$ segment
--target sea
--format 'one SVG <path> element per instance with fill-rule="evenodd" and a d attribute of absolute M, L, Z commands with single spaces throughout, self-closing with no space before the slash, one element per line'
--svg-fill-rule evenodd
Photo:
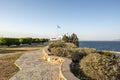
<path fill-rule="evenodd" d="M 79 46 L 82 47 L 92 48 L 96 48 L 98 50 L 107 50 L 111 51 L 120 52 L 120 41 L 79 41 Z M 120 55 L 116 54 L 118 56 L 120 56 Z"/>

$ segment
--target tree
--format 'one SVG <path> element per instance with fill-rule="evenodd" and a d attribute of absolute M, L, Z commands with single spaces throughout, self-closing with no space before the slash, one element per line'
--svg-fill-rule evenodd
<path fill-rule="evenodd" d="M 70 36 L 64 35 L 62 39 L 64 42 L 70 42 L 74 44 L 79 47 L 79 40 L 76 34 L 74 33 Z"/>
<path fill-rule="evenodd" d="M 69 37 L 66 35 L 64 35 L 62 39 L 63 41 L 68 42 L 69 42 Z"/>
<path fill-rule="evenodd" d="M 6 42 L 5 38 L 0 38 L 0 45 L 5 45 L 6 43 Z"/>
<path fill-rule="evenodd" d="M 74 43 L 75 45 L 79 47 L 79 40 L 76 34 L 74 33 L 73 33 L 70 38 L 70 42 Z"/>
<path fill-rule="evenodd" d="M 19 41 L 21 44 L 27 44 L 31 45 L 32 41 L 32 38 L 20 38 Z"/>
<path fill-rule="evenodd" d="M 33 40 L 32 38 L 32 43 L 40 43 L 40 39 L 38 38 L 34 38 Z"/>

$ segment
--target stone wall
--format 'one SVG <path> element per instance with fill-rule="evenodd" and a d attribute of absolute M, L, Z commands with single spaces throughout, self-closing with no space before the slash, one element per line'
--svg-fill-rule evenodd
<path fill-rule="evenodd" d="M 59 70 L 59 80 L 80 80 L 78 78 L 73 75 L 73 73 L 71 73 L 70 69 L 70 65 L 72 61 L 72 60 L 66 58 L 54 56 L 48 56 L 51 54 L 48 50 L 47 47 L 43 49 L 43 51 L 44 55 L 43 55 L 45 60 L 51 62 L 52 63 L 59 64 L 60 65 Z"/>

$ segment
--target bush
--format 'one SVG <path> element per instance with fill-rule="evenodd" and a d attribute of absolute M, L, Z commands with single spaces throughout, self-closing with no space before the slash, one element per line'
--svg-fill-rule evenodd
<path fill-rule="evenodd" d="M 120 66 L 119 66 L 117 61 L 111 58 L 104 55 L 101 55 L 97 53 L 92 53 L 94 54 L 89 54 L 80 61 L 80 69 L 82 69 L 85 74 L 93 79 L 98 80 L 120 80 Z"/>
<path fill-rule="evenodd" d="M 68 48 L 77 48 L 77 46 L 75 44 L 71 43 L 65 43 L 67 49 Z"/>
<path fill-rule="evenodd" d="M 49 39 L 44 39 L 34 38 L 36 39 L 28 38 L 0 38 L 0 45 L 5 45 L 10 46 L 11 45 L 15 45 L 19 46 L 21 44 L 29 44 L 29 45 L 33 43 L 31 42 L 36 43 L 40 43 L 41 41 L 41 43 L 49 41 Z"/>
<path fill-rule="evenodd" d="M 54 41 L 49 44 L 49 49 L 54 48 L 61 47 L 62 48 L 66 47 L 65 43 L 61 41 Z"/>
<path fill-rule="evenodd" d="M 95 52 L 95 49 L 91 48 L 77 48 L 77 46 L 75 44 L 71 43 L 65 43 L 61 41 L 54 41 L 50 43 L 49 48 L 49 49 L 53 55 L 58 56 L 66 57 L 72 59 L 74 63 L 75 62 L 80 62 L 78 61 L 84 57 L 84 56 L 90 53 L 91 53 Z"/>
<path fill-rule="evenodd" d="M 14 39 L 13 40 L 13 44 L 19 46 L 20 44 L 19 40 L 20 39 L 16 38 Z"/>
<path fill-rule="evenodd" d="M 33 38 L 32 41 L 32 43 L 42 43 L 50 41 L 49 40 L 49 39 L 44 38 L 38 39 L 40 38 Z"/>
<path fill-rule="evenodd" d="M 32 38 L 20 38 L 19 41 L 21 44 L 27 44 L 31 45 L 32 41 Z"/>
<path fill-rule="evenodd" d="M 32 43 L 40 43 L 40 39 L 38 38 L 34 38 L 33 40 L 32 38 Z"/>
<path fill-rule="evenodd" d="M 0 38 L 0 45 L 5 45 L 6 43 L 6 42 L 5 38 Z"/>
<path fill-rule="evenodd" d="M 51 48 L 51 53 L 56 56 L 67 57 L 68 57 L 68 54 L 70 54 L 68 50 L 66 48 L 62 48 L 58 47 L 59 48 Z"/>
<path fill-rule="evenodd" d="M 92 48 L 75 48 L 78 50 L 83 53 L 88 54 L 97 52 L 96 51 L 96 49 Z"/>
<path fill-rule="evenodd" d="M 72 56 L 72 61 L 76 63 L 80 63 L 79 62 L 86 54 L 82 52 L 76 51 Z"/>
<path fill-rule="evenodd" d="M 116 58 L 115 54 L 109 51 L 104 51 L 100 50 L 102 51 L 95 51 L 98 53 L 102 55 L 108 56 L 112 58 Z"/>
<path fill-rule="evenodd" d="M 19 39 L 15 38 L 0 38 L 0 44 L 2 45 L 6 45 L 8 46 L 13 45 L 18 45 L 19 47 L 20 44 Z"/>
<path fill-rule="evenodd" d="M 50 39 L 42 38 L 40 40 L 41 43 L 48 42 L 49 40 Z"/>
<path fill-rule="evenodd" d="M 75 62 L 79 62 L 79 60 L 83 58 L 86 54 L 82 52 L 81 53 L 78 49 L 74 49 L 70 48 L 72 49 L 68 48 L 62 48 L 58 47 L 56 48 L 51 48 L 51 53 L 56 56 L 66 57 L 71 59 Z"/>

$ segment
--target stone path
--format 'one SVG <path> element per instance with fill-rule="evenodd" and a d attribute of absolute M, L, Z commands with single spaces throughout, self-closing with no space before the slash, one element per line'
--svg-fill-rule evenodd
<path fill-rule="evenodd" d="M 39 51 L 35 51 L 27 52 L 20 57 L 15 63 L 20 69 L 20 71 L 15 74 L 10 80 L 59 80 L 59 66 L 61 65 L 57 64 L 53 64 L 44 60 L 43 59 L 43 55 L 41 51 L 42 50 L 37 50 Z"/>
<path fill-rule="evenodd" d="M 67 80 L 81 80 L 79 79 L 73 75 L 73 74 L 70 69 L 70 65 L 72 62 L 72 60 L 65 58 L 64 57 L 64 61 L 61 66 L 61 70 L 62 74 L 65 78 Z"/>

